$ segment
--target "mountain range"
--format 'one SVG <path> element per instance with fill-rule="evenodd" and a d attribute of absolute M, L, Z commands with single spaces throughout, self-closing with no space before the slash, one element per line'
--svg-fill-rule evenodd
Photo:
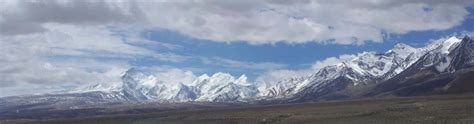
<path fill-rule="evenodd" d="M 462 38 L 453 37 L 438 41 L 421 48 L 415 48 L 405 44 L 397 44 L 394 48 L 383 53 L 367 52 L 360 53 L 353 59 L 321 68 L 307 75 L 286 79 L 276 82 L 270 82 L 274 85 L 261 85 L 249 81 L 245 75 L 235 77 L 227 73 L 216 73 L 210 76 L 205 74 L 198 77 L 193 82 L 171 83 L 159 81 L 157 77 L 146 74 L 135 68 L 128 69 L 123 75 L 121 84 L 112 86 L 105 86 L 98 84 L 83 88 L 77 89 L 61 94 L 54 94 L 15 96 L 0 98 L 0 108 L 6 108 L 0 110 L 0 114 L 11 113 L 19 110 L 48 109 L 70 109 L 87 108 L 94 106 L 117 104 L 160 103 L 243 103 L 258 104 L 287 103 L 315 101 L 355 99 L 378 97 L 389 97 L 471 93 L 474 89 L 473 81 L 474 73 L 474 42 L 469 36 Z"/>

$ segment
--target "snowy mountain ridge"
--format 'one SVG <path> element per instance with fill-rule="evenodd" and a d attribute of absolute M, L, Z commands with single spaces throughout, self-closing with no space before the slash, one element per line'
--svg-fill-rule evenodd
<path fill-rule="evenodd" d="M 191 82 L 171 83 L 163 82 L 153 75 L 148 75 L 135 68 L 131 68 L 124 73 L 122 77 L 122 85 L 113 85 L 109 87 L 106 87 L 101 84 L 97 84 L 68 92 L 71 93 L 82 93 L 96 91 L 119 94 L 120 96 L 128 101 L 139 102 L 188 102 L 192 101 L 211 102 L 238 102 L 254 96 L 257 92 L 254 86 L 249 82 L 247 77 L 244 74 L 237 78 L 227 73 L 218 72 L 210 76 L 206 74 L 201 75 Z"/>
<path fill-rule="evenodd" d="M 450 59 L 448 55 L 462 40 L 455 37 L 452 37 L 447 39 L 438 41 L 421 48 L 414 48 L 408 45 L 401 43 L 395 45 L 394 48 L 384 53 L 368 52 L 364 52 L 359 54 L 351 60 L 339 63 L 325 67 L 308 76 L 294 78 L 283 80 L 269 87 L 265 88 L 266 90 L 261 91 L 260 95 L 271 99 L 275 97 L 276 99 L 297 97 L 297 99 L 302 99 L 308 97 L 315 99 L 321 95 L 331 92 L 336 92 L 349 87 L 378 83 L 389 79 L 400 73 L 427 55 L 434 54 L 441 56 L 446 56 L 443 62 L 432 57 L 433 62 L 437 63 L 436 68 L 441 71 L 448 67 L 447 63 Z M 429 68 L 435 64 L 431 63 L 431 65 L 424 65 Z"/>
<path fill-rule="evenodd" d="M 439 40 L 421 48 L 415 48 L 402 43 L 397 44 L 391 49 L 383 53 L 371 52 L 367 52 L 359 53 L 352 59 L 324 67 L 305 76 L 286 79 L 276 82 L 269 82 L 273 85 L 260 85 L 249 81 L 245 75 L 235 77 L 227 73 L 218 72 L 210 76 L 206 74 L 193 78 L 193 80 L 189 82 L 170 83 L 159 80 L 159 77 L 147 74 L 136 68 L 132 68 L 126 71 L 121 78 L 122 82 L 117 84 L 109 85 L 98 84 L 73 90 L 68 93 L 75 94 L 92 94 L 102 97 L 86 97 L 89 98 L 97 98 L 112 99 L 115 103 L 116 101 L 137 102 L 249 102 L 257 100 L 273 100 L 277 99 L 300 100 L 318 99 L 327 94 L 342 91 L 349 88 L 376 84 L 388 80 L 405 71 L 410 67 L 414 66 L 422 68 L 434 68 L 440 73 L 450 73 L 465 67 L 469 67 L 474 66 L 474 53 L 474 44 L 468 37 L 461 39 L 454 37 L 443 40 Z M 92 92 L 101 92 L 99 93 L 90 93 Z"/>

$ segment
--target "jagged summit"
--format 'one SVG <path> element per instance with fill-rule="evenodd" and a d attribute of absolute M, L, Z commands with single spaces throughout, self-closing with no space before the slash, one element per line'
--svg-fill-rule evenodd
<path fill-rule="evenodd" d="M 153 101 L 164 102 L 177 102 L 200 101 L 204 101 L 213 102 L 217 101 L 222 102 L 238 102 L 255 95 L 257 90 L 248 82 L 246 75 L 241 75 L 238 79 L 227 73 L 218 72 L 211 76 L 204 74 L 196 78 L 192 82 L 174 83 L 163 82 L 153 75 L 148 75 L 136 68 L 129 68 L 122 76 L 122 88 L 120 92 L 126 100 L 137 102 Z"/>

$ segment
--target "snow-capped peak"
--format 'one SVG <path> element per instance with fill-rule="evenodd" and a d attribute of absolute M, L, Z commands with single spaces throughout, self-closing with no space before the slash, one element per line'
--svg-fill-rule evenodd
<path fill-rule="evenodd" d="M 211 78 L 206 74 L 204 74 L 202 75 L 197 78 L 201 80 Z"/>
<path fill-rule="evenodd" d="M 216 72 L 218 73 L 213 74 L 210 78 L 214 80 L 236 80 L 234 79 L 236 78 L 231 75 L 227 73 L 220 72 Z"/>
<path fill-rule="evenodd" d="M 143 75 L 143 73 L 137 69 L 133 67 L 129 69 L 122 74 L 122 76 L 134 76 Z"/>
<path fill-rule="evenodd" d="M 212 101 L 231 102 L 240 101 L 246 98 L 254 96 L 256 94 L 256 90 L 252 84 L 248 82 L 247 76 L 241 75 L 238 79 L 228 73 L 219 72 L 210 76 L 206 74 L 196 77 L 190 82 L 182 82 L 174 83 L 166 82 L 166 80 L 161 80 L 157 77 L 153 75 L 136 68 L 131 68 L 124 72 L 121 78 L 122 82 L 120 90 L 116 91 L 123 95 L 123 98 L 128 100 L 140 102 L 149 101 L 175 102 L 198 101 Z M 88 91 L 103 89 L 101 84 L 90 86 L 89 87 Z"/>
<path fill-rule="evenodd" d="M 201 83 L 202 82 L 207 81 L 205 80 L 209 80 L 210 77 L 206 74 L 204 74 L 198 77 L 189 85 L 194 86 L 195 86 Z"/>
<path fill-rule="evenodd" d="M 442 53 L 448 53 L 453 49 L 454 49 L 455 46 L 461 42 L 461 39 L 459 39 L 455 37 L 452 37 L 448 39 L 443 42 L 442 43 L 442 44 L 440 49 Z"/>
<path fill-rule="evenodd" d="M 141 86 L 146 87 L 150 87 L 154 86 L 157 81 L 157 78 L 151 75 L 147 75 L 137 69 L 133 68 L 132 68 L 128 70 L 127 70 L 123 76 L 122 77 L 123 82 L 124 80 L 124 85 L 129 85 L 134 87 Z"/>
<path fill-rule="evenodd" d="M 425 54 L 421 48 L 414 48 L 406 44 L 399 43 L 392 49 L 384 53 L 370 52 L 363 52 L 356 55 L 353 59 L 334 64 L 321 68 L 309 76 L 290 79 L 281 81 L 276 84 L 271 86 L 267 86 L 266 90 L 259 90 L 261 91 L 260 95 L 268 95 L 276 97 L 287 97 L 302 92 L 305 90 L 312 90 L 320 92 L 318 88 L 334 85 L 338 85 L 330 83 L 340 83 L 340 85 L 347 84 L 358 85 L 362 83 L 366 84 L 370 82 L 376 82 L 388 79 L 401 72 L 412 64 L 421 56 Z M 343 79 L 348 82 L 337 81 Z"/>
<path fill-rule="evenodd" d="M 420 67 L 425 68 L 435 67 L 435 69 L 439 72 L 445 72 L 448 67 L 450 66 L 450 62 L 452 59 L 452 57 L 448 55 L 460 44 L 462 40 L 455 37 L 449 37 L 451 38 L 441 39 L 436 41 L 424 48 L 422 49 L 424 50 L 426 54 L 422 56 L 418 57 L 421 59 L 419 63 Z"/>
<path fill-rule="evenodd" d="M 449 52 L 452 46 L 457 46 L 461 41 L 462 40 L 458 38 L 453 36 L 454 37 L 440 39 L 435 41 L 423 49 L 430 52 L 439 52 L 444 53 L 444 54 Z"/>
<path fill-rule="evenodd" d="M 402 58 L 405 58 L 409 56 L 411 54 L 419 50 L 417 49 L 419 48 L 415 48 L 403 43 L 400 43 L 396 44 L 394 48 L 390 50 L 389 50 L 384 54 L 396 54 L 394 55 L 398 56 Z"/>
<path fill-rule="evenodd" d="M 234 81 L 235 84 L 244 85 L 244 86 L 248 86 L 253 85 L 251 83 L 247 81 L 248 79 L 246 75 L 241 75 L 239 78 Z"/>
<path fill-rule="evenodd" d="M 409 48 L 409 49 L 414 47 L 411 47 L 411 46 L 404 43 L 397 43 L 394 47 L 393 49 L 404 49 Z"/>

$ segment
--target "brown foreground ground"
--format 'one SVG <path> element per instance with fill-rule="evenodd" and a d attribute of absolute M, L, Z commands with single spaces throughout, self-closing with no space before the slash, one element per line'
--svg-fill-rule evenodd
<path fill-rule="evenodd" d="M 18 120 L 0 121 L 0 124 L 19 123 L 36 123 L 41 124 L 45 123 L 60 124 L 189 124 L 268 124 L 301 124 L 328 123 L 373 124 L 409 124 L 413 123 L 420 124 L 428 123 L 443 124 L 449 123 L 460 124 L 474 124 L 474 96 L 431 96 L 429 97 L 395 98 L 391 99 L 375 99 L 369 100 L 347 101 L 312 103 L 293 104 L 285 105 L 259 106 L 240 108 L 217 109 L 186 111 L 162 112 L 141 114 L 121 115 L 113 115 L 93 117 L 87 117 L 67 119 L 39 120 Z"/>

